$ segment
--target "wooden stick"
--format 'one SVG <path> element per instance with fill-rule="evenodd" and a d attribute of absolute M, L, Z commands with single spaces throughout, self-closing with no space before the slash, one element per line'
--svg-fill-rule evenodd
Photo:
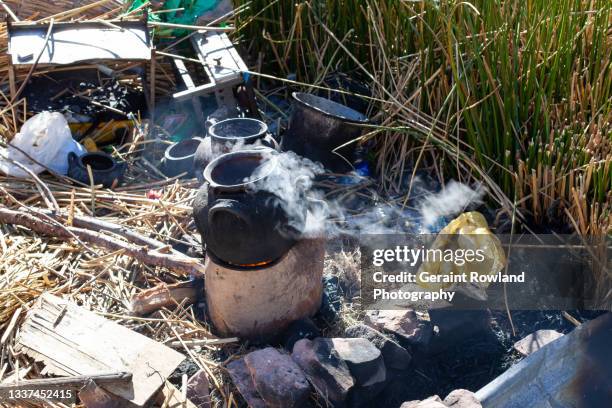
<path fill-rule="evenodd" d="M 121 15 L 120 18 L 124 18 L 130 15 L 134 14 L 150 5 L 150 3 L 151 2 L 147 1 L 145 2 L 136 8 L 128 12 Z"/>
<path fill-rule="evenodd" d="M 0 4 L 11 18 L 12 18 L 13 21 L 17 22 L 21 21 L 20 20 L 10 8 L 8 5 L 6 5 L 4 1 L 0 0 Z"/>
<path fill-rule="evenodd" d="M 150 76 L 150 87 L 149 92 L 150 100 L 149 104 L 150 110 L 150 119 L 152 124 L 155 125 L 155 88 L 156 74 L 155 70 L 156 62 L 156 55 L 155 57 L 156 51 L 154 46 L 151 50 Z"/>
<path fill-rule="evenodd" d="M 204 31 L 209 31 L 228 32 L 232 31 L 236 28 L 232 27 L 221 27 L 201 26 L 189 25 L 161 22 L 149 21 L 148 24 L 152 26 L 174 28 L 183 29 L 187 30 Z"/>
<path fill-rule="evenodd" d="M 202 63 L 200 60 L 188 57 L 186 57 L 176 54 L 174 54 L 162 51 L 156 51 L 156 54 L 172 58 L 176 58 L 182 60 L 193 62 L 200 64 Z"/>
<path fill-rule="evenodd" d="M 172 341 L 166 345 L 170 346 L 168 347 L 178 348 L 182 347 L 184 343 L 184 345 L 194 346 L 211 345 L 217 345 L 233 343 L 239 342 L 239 338 L 235 337 L 230 338 L 214 339 L 200 339 L 190 340 L 176 341 Z"/>
<path fill-rule="evenodd" d="M 163 307 L 171 308 L 186 300 L 186 303 L 191 304 L 197 300 L 198 296 L 197 287 L 192 282 L 188 281 L 174 284 L 161 284 L 143 291 L 133 296 L 131 300 L 131 304 L 130 308 L 132 312 L 137 315 L 143 315 L 148 314 Z"/>
<path fill-rule="evenodd" d="M 8 60 L 8 70 L 9 84 L 9 88 L 11 100 L 16 97 L 15 96 L 17 91 L 16 88 L 16 81 L 15 68 L 13 64 L 12 63 L 12 55 L 7 53 L 6 55 Z"/>
<path fill-rule="evenodd" d="M 115 372 L 111 373 L 107 373 L 87 375 L 73 376 L 53 378 L 46 378 L 27 380 L 21 380 L 11 384 L 0 384 L 0 391 L 5 391 L 16 388 L 25 388 L 64 387 L 77 387 L 81 386 L 90 380 L 92 380 L 97 384 L 105 384 L 121 382 L 129 382 L 132 378 L 132 374 L 127 372 Z"/>
<path fill-rule="evenodd" d="M 59 20 L 60 18 L 67 17 L 71 15 L 81 14 L 85 11 L 97 7 L 113 0 L 99 0 L 99 1 L 89 4 L 76 8 L 68 10 L 63 11 L 59 13 L 41 19 L 35 22 L 38 23 L 44 22 L 52 19 Z"/>
<path fill-rule="evenodd" d="M 96 19 L 92 21 L 94 21 L 106 26 L 110 28 L 113 28 L 118 30 L 122 32 L 126 31 L 125 30 L 124 28 L 105 20 L 101 19 Z"/>
<path fill-rule="evenodd" d="M 161 14 L 175 12 L 180 11 L 184 11 L 185 9 L 184 7 L 180 7 L 180 8 L 169 9 L 154 11 L 148 14 Z"/>
<path fill-rule="evenodd" d="M 130 115 L 127 113 L 118 109 L 105 105 L 96 101 L 91 98 L 81 95 L 75 95 L 82 99 L 86 100 L 90 103 L 94 105 L 108 110 L 112 112 L 120 114 L 125 116 L 130 119 Z"/>
<path fill-rule="evenodd" d="M 4 345 L 8 339 L 10 334 L 11 334 L 22 311 L 22 309 L 20 306 L 14 313 L 8 326 L 5 331 L 0 340 L 0 346 Z"/>
<path fill-rule="evenodd" d="M 562 311 L 562 314 L 565 319 L 566 317 L 566 319 L 577 327 L 581 325 L 581 322 L 571 315 L 566 311 Z"/>
<path fill-rule="evenodd" d="M 189 257 L 185 255 L 167 254 L 152 250 L 145 246 L 137 246 L 95 231 L 80 228 L 51 224 L 34 214 L 11 210 L 5 207 L 0 206 L 0 222 L 25 226 L 38 233 L 62 239 L 69 239 L 75 236 L 80 240 L 88 243 L 106 248 L 112 251 L 124 250 L 125 254 L 147 265 L 167 268 L 178 274 L 200 276 L 204 276 L 204 266 L 198 259 Z"/>
<path fill-rule="evenodd" d="M 167 246 L 164 243 L 137 233 L 121 225 L 105 221 L 101 219 L 84 215 L 80 215 L 72 214 L 72 226 L 97 231 L 107 231 L 124 237 L 128 240 L 138 245 L 148 246 L 152 249 L 159 249 Z M 43 210 L 42 212 L 49 216 L 61 221 L 61 214 L 50 212 L 52 211 Z M 179 252 L 173 250 L 173 254 L 179 254 Z"/>

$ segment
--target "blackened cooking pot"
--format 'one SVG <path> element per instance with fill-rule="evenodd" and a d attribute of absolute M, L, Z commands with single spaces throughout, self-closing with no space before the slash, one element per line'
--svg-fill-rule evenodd
<path fill-rule="evenodd" d="M 299 228 L 289 220 L 289 216 L 280 204 L 278 197 L 265 189 L 265 182 L 278 170 L 277 155 L 273 149 L 255 149 L 243 150 L 222 155 L 211 162 L 204 171 L 204 177 L 208 184 L 207 189 L 206 206 L 202 207 L 203 196 L 195 199 L 194 206 L 194 215 L 196 224 L 202 235 L 202 239 L 206 246 L 206 251 L 211 252 L 219 259 L 229 264 L 247 266 L 251 266 L 274 261 L 284 255 L 294 244 L 299 235 Z"/>
<path fill-rule="evenodd" d="M 266 147 L 278 150 L 278 144 L 269 132 L 266 124 L 260 120 L 249 118 L 231 118 L 214 123 L 208 130 L 208 138 L 199 146 L 194 159 L 194 167 L 196 176 L 200 182 L 203 182 L 203 172 L 207 164 L 214 158 L 221 154 L 233 151 L 245 149 L 249 150 L 256 146 Z"/>
<path fill-rule="evenodd" d="M 236 146 L 244 146 L 248 148 L 255 144 L 259 144 L 266 147 L 277 149 L 277 144 L 273 137 L 268 132 L 268 126 L 262 121 L 250 118 L 230 118 L 216 123 L 211 126 L 208 131 L 214 148 L 216 147 L 227 152 L 234 150 Z"/>
<path fill-rule="evenodd" d="M 193 138 L 180 141 L 169 146 L 164 153 L 164 156 L 161 162 L 161 170 L 163 174 L 169 177 L 173 177 L 178 175 L 184 173 L 186 177 L 193 177 L 194 171 L 194 158 L 197 150 L 202 141 L 200 138 Z"/>
<path fill-rule="evenodd" d="M 360 137 L 364 129 L 363 125 L 368 123 L 368 119 L 360 113 L 348 107 L 325 98 L 305 93 L 294 92 L 292 95 L 294 100 L 292 114 L 289 125 L 281 144 L 281 151 L 290 150 L 313 161 L 322 163 L 324 167 L 334 172 L 342 173 L 350 171 L 355 158 L 355 151 L 356 143 L 348 143 Z"/>
<path fill-rule="evenodd" d="M 87 167 L 91 167 L 91 172 L 94 184 L 101 184 L 107 188 L 120 184 L 127 166 L 126 162 L 118 162 L 111 156 L 105 153 L 99 152 L 86 153 L 79 157 L 73 152 L 68 153 L 68 176 L 85 184 L 89 185 L 91 181 Z"/>

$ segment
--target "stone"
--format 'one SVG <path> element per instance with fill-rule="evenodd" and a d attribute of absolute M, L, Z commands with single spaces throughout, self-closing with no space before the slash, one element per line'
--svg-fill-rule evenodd
<path fill-rule="evenodd" d="M 424 400 L 418 401 L 420 400 L 404 402 L 399 408 L 448 408 L 443 403 L 441 399 L 436 395 L 434 395 Z"/>
<path fill-rule="evenodd" d="M 547 344 L 563 336 L 564 335 L 554 330 L 539 330 L 516 342 L 513 347 L 515 350 L 524 356 L 527 356 L 538 350 Z"/>
<path fill-rule="evenodd" d="M 291 323 L 283 335 L 281 341 L 285 349 L 291 351 L 296 342 L 301 339 L 306 338 L 311 340 L 320 336 L 320 331 L 311 319 L 307 318 L 304 318 Z"/>
<path fill-rule="evenodd" d="M 411 354 L 394 340 L 375 329 L 363 324 L 358 324 L 345 329 L 345 337 L 358 338 L 364 338 L 368 340 L 381 351 L 385 364 L 388 369 L 392 369 L 403 370 L 409 367 L 411 360 Z"/>
<path fill-rule="evenodd" d="M 281 353 L 276 349 L 272 347 L 267 348 L 251 352 L 244 357 L 244 360 L 252 378 L 255 388 L 268 407 L 273 408 L 280 408 L 303 407 L 307 402 L 310 395 L 310 386 L 307 379 L 301 369 L 292 359 L 289 355 Z"/>
<path fill-rule="evenodd" d="M 482 408 L 482 405 L 476 397 L 474 393 L 464 389 L 458 389 L 451 392 L 443 401 L 446 406 L 450 408 Z"/>
<path fill-rule="evenodd" d="M 200 370 L 187 380 L 187 398 L 198 408 L 209 408 L 210 404 L 209 383 L 207 375 L 204 370 Z"/>
<path fill-rule="evenodd" d="M 380 331 L 392 333 L 396 335 L 401 344 L 405 344 L 421 348 L 426 347 L 429 343 L 433 335 L 433 329 L 429 322 L 419 320 L 414 310 L 408 309 L 400 310 L 379 310 L 369 311 L 364 319 L 364 323 L 373 328 Z"/>
<path fill-rule="evenodd" d="M 300 367 L 304 372 L 318 393 L 326 399 L 335 407 L 345 407 L 348 392 L 355 384 L 354 380 L 347 365 L 343 360 L 339 358 L 337 353 L 332 347 L 331 342 L 323 338 L 318 338 L 313 340 L 305 339 L 301 339 L 295 343 L 292 354 L 292 358 Z"/>
<path fill-rule="evenodd" d="M 267 406 L 264 400 L 259 395 L 256 389 L 252 378 L 243 358 L 231 362 L 227 366 L 227 370 L 234 384 L 250 408 L 266 408 Z"/>
<path fill-rule="evenodd" d="M 325 340 L 331 341 L 333 347 L 340 358 L 346 362 L 352 375 L 355 380 L 356 385 L 367 386 L 386 381 L 386 370 L 382 356 L 381 351 L 372 344 L 369 340 L 361 338 L 333 338 Z"/>

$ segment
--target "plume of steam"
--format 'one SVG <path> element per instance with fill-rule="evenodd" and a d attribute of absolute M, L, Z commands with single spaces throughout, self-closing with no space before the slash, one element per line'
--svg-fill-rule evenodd
<path fill-rule="evenodd" d="M 312 189 L 316 175 L 324 173 L 324 168 L 319 164 L 290 152 L 279 153 L 266 149 L 270 157 L 269 165 L 275 167 L 271 170 L 267 165 L 259 167 L 249 179 L 256 180 L 255 189 L 272 193 L 276 198 L 276 205 L 280 206 L 288 216 L 290 225 L 307 237 L 313 237 L 325 234 L 329 236 L 341 234 L 357 237 L 362 234 L 428 233 L 444 217 L 455 215 L 463 211 L 471 204 L 481 203 L 486 190 L 481 186 L 473 187 L 451 180 L 440 192 L 423 196 L 422 201 L 417 210 L 405 208 L 390 204 L 378 204 L 366 209 L 357 215 L 353 215 L 337 201 L 323 199 L 322 193 Z M 342 221 L 341 224 L 329 221 Z"/>
<path fill-rule="evenodd" d="M 426 196 L 420 206 L 420 210 L 423 226 L 426 229 L 436 223 L 441 217 L 452 216 L 464 211 L 471 204 L 477 204 L 482 202 L 482 198 L 487 191 L 481 184 L 474 189 L 467 185 L 451 180 L 442 190 L 437 193 Z"/>
<path fill-rule="evenodd" d="M 323 173 L 324 169 L 321 164 L 315 163 L 292 152 L 276 153 L 269 149 L 262 150 L 270 155 L 268 164 L 259 167 L 249 179 L 258 181 L 254 184 L 256 190 L 269 192 L 276 196 L 276 204 L 280 206 L 288 216 L 290 226 L 307 236 L 321 235 L 329 215 L 328 205 L 327 207 L 312 190 L 313 182 L 316 175 Z M 273 166 L 272 172 L 267 166 Z"/>
<path fill-rule="evenodd" d="M 358 214 L 354 215 L 345 214 L 343 219 L 346 223 L 336 231 L 345 235 L 357 236 L 363 234 L 392 234 L 413 233 L 417 231 L 419 215 L 416 211 L 391 204 L 377 204 L 365 209 Z"/>

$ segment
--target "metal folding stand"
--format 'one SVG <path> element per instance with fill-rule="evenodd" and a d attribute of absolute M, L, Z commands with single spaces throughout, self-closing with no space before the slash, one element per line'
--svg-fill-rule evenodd
<path fill-rule="evenodd" d="M 233 88 L 243 83 L 243 72 L 248 70 L 246 65 L 225 33 L 212 31 L 196 33 L 191 39 L 192 44 L 209 80 L 207 84 L 196 85 L 182 60 L 175 57 L 173 61 L 187 89 L 173 95 L 176 101 L 183 101 L 191 99 L 196 113 L 202 116 L 202 110 L 198 96 L 214 93 L 219 108 L 225 107 L 229 110 L 235 110 L 238 104 L 234 96 Z"/>

